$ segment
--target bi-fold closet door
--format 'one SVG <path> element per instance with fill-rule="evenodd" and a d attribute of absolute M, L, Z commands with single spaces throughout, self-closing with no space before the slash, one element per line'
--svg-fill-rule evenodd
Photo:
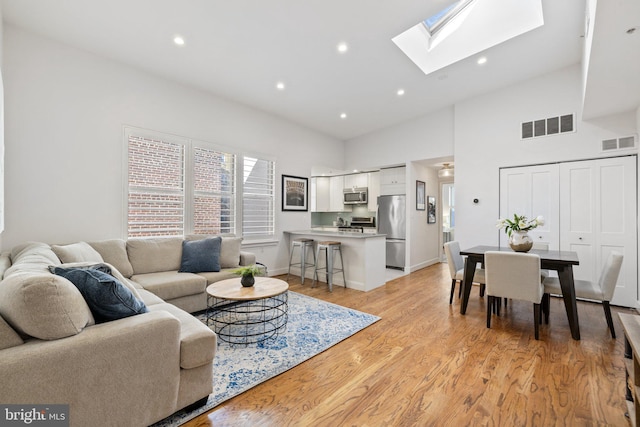
<path fill-rule="evenodd" d="M 620 157 L 501 169 L 500 180 L 500 217 L 522 212 L 531 218 L 542 214 L 546 220 L 545 226 L 529 232 L 534 240 L 549 244 L 549 248 L 577 252 L 581 265 L 574 267 L 574 278 L 597 281 L 608 256 L 611 251 L 623 252 L 624 261 L 612 304 L 634 308 L 638 299 L 637 260 L 637 197 L 636 156 Z M 506 239 L 502 232 L 500 245 L 506 245 Z"/>
<path fill-rule="evenodd" d="M 514 214 L 525 215 L 529 220 L 541 215 L 545 220 L 544 225 L 530 231 L 529 234 L 536 243 L 548 244 L 550 249 L 559 251 L 559 171 L 558 164 L 541 165 L 501 169 L 500 178 L 500 217 L 512 219 Z M 500 246 L 508 246 L 507 236 L 502 229 L 500 235 Z"/>

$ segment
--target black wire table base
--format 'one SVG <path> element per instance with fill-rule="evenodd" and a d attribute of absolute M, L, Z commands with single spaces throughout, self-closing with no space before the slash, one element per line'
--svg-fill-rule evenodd
<path fill-rule="evenodd" d="M 286 331 L 288 316 L 288 290 L 281 294 L 261 299 L 244 301 L 230 300 L 208 296 L 207 325 L 213 328 L 219 339 L 231 344 L 252 344 L 262 342 L 269 339 L 277 338 L 280 333 Z"/>

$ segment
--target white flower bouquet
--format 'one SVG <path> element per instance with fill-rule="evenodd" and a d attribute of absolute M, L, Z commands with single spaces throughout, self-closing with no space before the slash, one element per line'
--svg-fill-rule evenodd
<path fill-rule="evenodd" d="M 506 234 L 510 237 L 513 231 L 528 231 L 534 229 L 539 226 L 544 225 L 544 219 L 542 216 L 538 216 L 534 219 L 528 220 L 526 216 L 522 215 L 514 214 L 512 219 L 503 219 L 501 218 L 497 221 L 496 226 L 499 229 L 505 229 Z"/>

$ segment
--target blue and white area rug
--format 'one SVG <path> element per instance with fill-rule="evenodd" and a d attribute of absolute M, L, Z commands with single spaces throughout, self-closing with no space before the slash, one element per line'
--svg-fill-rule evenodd
<path fill-rule="evenodd" d="M 213 368 L 213 392 L 209 397 L 207 404 L 191 412 L 180 411 L 154 425 L 154 427 L 178 426 L 255 386 L 292 368 L 329 348 L 379 320 L 380 317 L 361 312 L 297 293 L 289 291 L 288 308 L 288 321 L 286 330 L 277 337 L 258 344 L 240 345 L 231 345 L 219 340 Z"/>

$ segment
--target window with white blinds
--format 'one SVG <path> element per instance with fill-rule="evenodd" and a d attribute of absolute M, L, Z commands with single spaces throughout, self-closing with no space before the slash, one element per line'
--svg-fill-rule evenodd
<path fill-rule="evenodd" d="M 267 160 L 244 156 L 243 159 L 243 198 L 242 221 L 243 237 L 252 238 L 274 235 L 275 177 L 275 162 Z"/>
<path fill-rule="evenodd" d="M 127 148 L 127 162 L 128 202 L 127 217 L 128 237 L 172 236 L 190 234 L 231 234 L 240 235 L 248 239 L 257 239 L 274 235 L 275 195 L 275 161 L 239 155 L 221 150 L 207 144 L 155 133 L 151 137 L 146 133 L 127 128 L 126 136 Z"/>
<path fill-rule="evenodd" d="M 235 198 L 234 194 L 235 170 L 235 155 L 201 147 L 193 147 L 193 233 L 198 234 L 235 234 Z"/>

